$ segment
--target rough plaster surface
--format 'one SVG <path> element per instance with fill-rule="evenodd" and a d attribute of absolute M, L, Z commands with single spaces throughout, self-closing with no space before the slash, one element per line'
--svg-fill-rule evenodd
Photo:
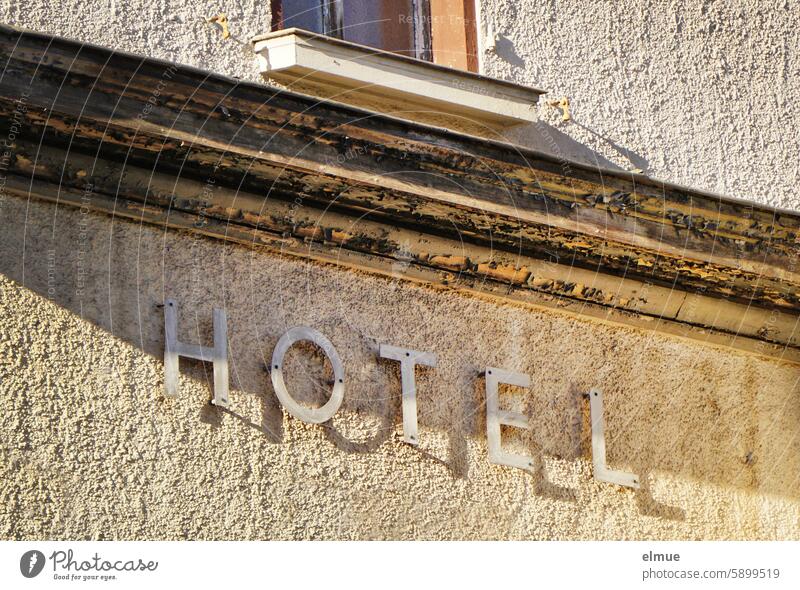
<path fill-rule="evenodd" d="M 660 179 L 790 209 L 800 209 L 796 188 L 800 178 L 800 132 L 794 124 L 800 99 L 800 38 L 796 32 L 800 16 L 800 1 L 724 0 L 632 0 L 624 2 L 601 0 L 479 0 L 483 47 L 490 35 L 496 41 L 480 55 L 484 74 L 550 90 L 541 103 L 542 122 L 508 133 L 514 141 L 567 158 L 628 170 L 638 169 Z M 132 0 L 30 0 L 0 3 L 0 19 L 11 24 L 141 54 L 183 63 L 247 80 L 261 81 L 248 40 L 270 29 L 269 0 L 245 0 L 232 3 L 186 0 L 179 2 Z M 224 11 L 229 16 L 232 39 L 224 42 L 217 27 L 206 25 L 203 18 Z M 544 106 L 547 100 L 570 97 L 573 121 L 561 122 L 559 110 Z"/>
<path fill-rule="evenodd" d="M 270 0 L 237 0 L 233 2 L 217 2 L 206 0 L 65 0 L 58 2 L 43 0 L 27 0 L 23 2 L 4 0 L 0 5 L 0 20 L 12 25 L 160 59 L 164 59 L 251 81 L 260 81 L 260 77 L 249 42 L 253 36 L 270 31 Z M 206 24 L 206 18 L 223 12 L 228 16 L 231 38 L 223 41 L 220 27 Z"/>
<path fill-rule="evenodd" d="M 411 285 L 403 280 L 376 277 L 37 202 L 8 197 L 0 243 L 0 499 L 0 538 L 228 539 L 379 538 L 800 539 L 800 419 L 798 367 L 630 329 L 615 329 L 552 312 L 541 312 Z M 298 323 L 318 328 L 331 339 L 346 365 L 347 391 L 342 409 L 327 426 L 311 426 L 283 414 L 264 368 L 282 331 Z M 174 401 L 163 398 L 163 311 L 157 307 L 168 296 L 180 302 L 180 336 L 184 341 L 211 343 L 211 307 L 227 309 L 231 354 L 231 412 L 210 407 L 210 366 L 182 360 L 181 394 Z M 477 373 L 488 364 L 531 374 L 532 389 L 502 391 L 501 405 L 530 415 L 531 433 L 507 437 L 509 448 L 531 454 L 540 466 L 534 474 L 487 463 L 483 382 Z M 439 367 L 418 372 L 421 446 L 416 449 L 401 443 L 400 389 L 397 365 L 375 358 L 381 341 L 438 353 Z M 592 480 L 588 404 L 580 395 L 593 385 L 605 390 L 609 464 L 638 473 L 645 485 L 636 492 Z M 324 400 L 329 370 L 315 349 L 299 346 L 287 358 L 288 385 L 298 399 L 317 404 Z"/>
<path fill-rule="evenodd" d="M 568 96 L 574 121 L 562 122 L 556 108 L 542 108 L 543 126 L 518 131 L 518 141 L 574 159 L 641 171 L 661 179 L 789 209 L 800 209 L 796 188 L 800 175 L 800 135 L 795 124 L 800 97 L 800 38 L 797 31 L 800 12 L 800 1 L 725 0 L 635 0 L 615 3 L 604 0 L 555 0 L 551 1 L 481 0 L 484 31 L 492 30 L 496 48 L 483 53 L 485 73 L 510 80 L 536 85 L 549 91 L 548 99 Z"/>
<path fill-rule="evenodd" d="M 8 198 L 3 205 L 0 264 L 0 538 L 660 538 L 800 538 L 800 408 L 797 401 L 799 368 L 674 339 L 417 287 L 395 280 L 383 279 L 37 203 Z M 518 131 L 517 140 L 571 158 L 643 170 L 658 177 L 797 210 L 798 131 L 790 126 L 798 100 L 797 2 L 625 2 L 521 2 L 486 0 L 481 14 L 499 37 L 495 47 L 484 55 L 485 72 L 570 96 L 575 121 L 563 124 L 555 111 L 543 108 L 543 124 Z M 257 81 L 255 61 L 243 43 L 269 27 L 268 2 L 53 2 L 32 0 L 0 4 L 0 19 L 9 23 Z M 348 388 L 343 409 L 327 427 L 305 425 L 282 414 L 263 366 L 284 328 L 300 323 L 320 329 L 334 342 L 346 365 Z M 176 401 L 162 398 L 163 318 L 157 305 L 170 295 L 180 301 L 182 338 L 210 343 L 211 307 L 226 306 L 231 342 L 231 413 L 210 407 L 210 367 L 182 360 L 182 393 Z M 524 371 L 534 378 L 531 391 L 505 391 L 501 402 L 531 416 L 532 434 L 509 438 L 511 446 L 532 454 L 541 467 L 534 475 L 487 463 L 482 383 L 477 374 L 486 364 Z M 380 341 L 438 353 L 439 367 L 418 372 L 421 447 L 416 450 L 398 441 L 401 423 L 397 367 L 375 359 Z M 588 405 L 580 396 L 593 385 L 606 391 L 609 462 L 640 475 L 646 486 L 637 493 L 591 480 Z M 325 364 L 313 349 L 298 347 L 288 359 L 290 389 L 310 404 L 324 400 Z M 201 17 L 226 11 L 235 40 L 226 42 Z"/>

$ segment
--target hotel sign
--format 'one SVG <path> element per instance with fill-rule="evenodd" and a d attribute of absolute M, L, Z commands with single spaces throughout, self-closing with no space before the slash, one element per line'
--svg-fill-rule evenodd
<path fill-rule="evenodd" d="M 276 394 L 284 409 L 296 418 L 308 423 L 319 424 L 326 422 L 334 416 L 344 400 L 346 389 L 345 368 L 334 346 L 326 336 L 313 328 L 300 326 L 290 328 L 280 338 L 273 351 L 270 368 L 271 380 Z M 179 392 L 179 358 L 184 357 L 212 363 L 214 379 L 212 403 L 225 408 L 229 407 L 229 389 L 227 323 L 225 310 L 213 309 L 213 346 L 205 346 L 180 342 L 177 338 L 178 328 L 178 303 L 170 298 L 165 304 L 165 396 L 176 397 Z M 525 415 L 501 409 L 499 401 L 499 385 L 504 384 L 525 388 L 531 387 L 529 375 L 495 367 L 486 367 L 482 374 L 485 380 L 486 428 L 489 461 L 496 464 L 533 471 L 534 463 L 532 457 L 508 452 L 502 448 L 501 429 L 503 425 L 529 430 L 528 420 Z M 296 343 L 302 341 L 312 342 L 324 352 L 333 369 L 334 378 L 330 397 L 324 405 L 318 408 L 310 408 L 299 403 L 293 398 L 285 383 L 283 372 L 284 358 L 288 350 Z M 419 443 L 416 396 L 415 369 L 418 364 L 435 368 L 438 361 L 435 354 L 382 343 L 379 348 L 379 357 L 399 363 L 402 401 L 403 441 L 416 447 Z M 633 488 L 639 488 L 639 476 L 608 468 L 606 460 L 602 391 L 593 388 L 589 393 L 592 434 L 592 449 L 594 476 L 597 480 Z"/>

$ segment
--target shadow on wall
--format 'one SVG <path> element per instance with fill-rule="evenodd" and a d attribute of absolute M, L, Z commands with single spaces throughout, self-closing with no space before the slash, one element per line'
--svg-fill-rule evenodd
<path fill-rule="evenodd" d="M 624 172 L 649 173 L 650 164 L 644 157 L 620 145 L 610 138 L 573 119 L 562 125 L 573 125 L 606 146 L 629 164 L 627 167 L 622 167 L 601 153 L 578 141 L 554 125 L 546 122 L 543 115 L 541 120 L 535 123 L 516 126 L 505 131 L 504 139 L 520 146 L 553 155 L 561 160 L 564 174 L 569 174 L 570 161 L 575 161 L 603 169 Z"/>
<path fill-rule="evenodd" d="M 260 254 L 207 239 L 93 215 L 87 219 L 79 211 L 11 197 L 5 202 L 0 273 L 158 360 L 164 355 L 163 313 L 159 306 L 167 296 L 177 296 L 182 303 L 179 338 L 189 342 L 211 342 L 211 308 L 225 306 L 229 315 L 232 397 L 259 395 L 261 422 L 208 405 L 198 409 L 199 421 L 215 429 L 229 415 L 277 444 L 284 441 L 284 416 L 264 366 L 285 326 L 272 312 L 302 290 L 303 280 L 312 281 L 313 267 L 303 279 L 304 263 Z M 631 419 L 631 433 L 612 420 L 608 431 L 618 438 L 608 442 L 612 466 L 637 472 L 645 485 L 635 495 L 641 513 L 679 521 L 685 517 L 681 508 L 661 505 L 651 496 L 648 474 L 662 472 L 717 485 L 800 499 L 800 489 L 790 481 L 798 469 L 797 444 L 758 436 L 767 410 L 784 402 L 773 389 L 763 390 L 756 381 L 736 372 L 749 365 L 723 361 L 700 369 L 693 375 L 715 375 L 716 382 L 738 382 L 733 399 L 715 395 L 714 387 L 697 383 L 682 391 L 680 402 L 669 396 L 636 391 L 633 407 L 646 413 Z M 377 343 L 364 338 L 342 342 L 347 320 L 340 317 L 321 318 L 317 327 L 329 335 L 340 350 L 352 384 L 340 412 L 371 419 L 355 434 L 340 429 L 338 421 L 322 426 L 329 441 L 345 453 L 370 453 L 393 438 L 401 423 L 400 386 L 397 363 L 377 360 Z M 421 459 L 446 465 L 453 478 L 469 478 L 468 440 L 485 441 L 485 382 L 477 376 L 484 367 L 459 365 L 456 373 L 438 369 L 417 371 L 419 389 L 448 396 L 448 403 L 434 406 L 427 396 L 420 396 L 420 429 L 445 433 L 449 441 L 447 457 L 419 449 Z M 535 494 L 564 501 L 576 501 L 575 490 L 551 483 L 542 466 L 547 456 L 569 461 L 590 459 L 589 405 L 581 398 L 586 388 L 573 382 L 568 387 L 532 387 L 527 409 L 533 433 L 523 443 L 538 465 L 533 477 Z M 296 346 L 286 358 L 298 368 L 293 383 L 286 383 L 296 398 L 315 404 L 325 399 L 330 370 L 322 354 L 312 346 Z M 402 312 L 392 309 L 394 298 L 378 292 L 356 295 L 389 317 Z M 182 375 L 211 384 L 211 366 L 181 359 Z M 269 283 L 277 265 L 290 265 L 294 291 Z M 720 443 L 744 433 L 741 459 Z M 777 432 L 798 417 L 786 410 L 768 425 Z M 314 301 L 289 301 L 294 306 L 314 317 Z M 553 353 L 545 361 L 554 363 L 555 372 L 571 361 Z M 758 461 L 776 455 L 782 450 L 781 465 L 775 469 Z M 638 361 L 617 354 L 618 371 L 628 371 L 624 364 Z M 452 326 L 459 336 L 468 340 L 469 326 Z M 675 452 L 667 452 L 658 441 L 679 444 Z M 652 387 L 671 387 L 662 374 Z M 796 369 L 786 369 L 786 381 L 797 376 Z M 247 276 L 251 268 L 259 268 L 264 276 Z M 421 287 L 417 298 L 424 302 L 429 296 Z M 82 297 L 76 296 L 76 283 L 84 284 Z M 438 350 L 443 361 L 454 351 Z M 250 255 L 259 265 L 247 266 Z M 331 284 L 322 289 L 330 298 Z"/>
<path fill-rule="evenodd" d="M 516 51 L 513 42 L 508 38 L 501 34 L 497 34 L 494 40 L 494 50 L 498 57 L 499 57 L 511 65 L 520 69 L 524 69 L 526 66 L 526 62 Z"/>
<path fill-rule="evenodd" d="M 626 171 L 648 174 L 650 165 L 647 159 L 632 150 L 620 145 L 609 137 L 576 120 L 574 114 L 566 125 L 574 125 L 618 155 L 621 159 L 629 164 L 623 167 L 610 160 L 600 152 L 594 150 L 547 122 L 547 114 L 555 114 L 557 109 L 550 107 L 540 107 L 540 120 L 536 123 L 516 126 L 503 133 L 504 139 L 523 147 L 552 154 L 559 158 L 577 161 L 609 170 Z M 493 54 L 520 71 L 526 70 L 527 63 L 516 51 L 513 41 L 501 34 L 497 34 L 494 39 Z M 546 104 L 547 98 L 541 97 Z M 557 114 L 564 114 L 559 109 Z"/>
<path fill-rule="evenodd" d="M 610 147 L 629 163 L 632 167 L 627 170 L 647 174 L 650 166 L 649 161 L 640 155 L 618 144 L 610 138 L 599 133 L 593 129 L 576 121 L 573 121 L 574 124 Z"/>

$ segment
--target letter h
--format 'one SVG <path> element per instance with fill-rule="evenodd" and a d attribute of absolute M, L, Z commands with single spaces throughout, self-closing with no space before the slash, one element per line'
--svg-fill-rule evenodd
<path fill-rule="evenodd" d="M 227 349 L 227 323 L 225 311 L 221 309 L 213 308 L 213 317 L 214 345 L 210 347 L 180 342 L 177 338 L 177 319 L 178 309 L 177 302 L 172 299 L 167 299 L 164 307 L 165 315 L 165 335 L 166 339 L 164 356 L 165 374 L 165 395 L 169 397 L 177 397 L 179 390 L 179 356 L 213 363 L 214 387 L 213 404 L 227 408 L 229 404 L 229 379 Z"/>

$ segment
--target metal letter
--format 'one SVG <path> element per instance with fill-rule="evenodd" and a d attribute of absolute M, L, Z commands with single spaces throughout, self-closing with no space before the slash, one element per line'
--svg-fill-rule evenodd
<path fill-rule="evenodd" d="M 530 386 L 529 376 L 493 367 L 488 367 L 485 373 L 486 389 L 487 423 L 487 436 L 489 461 L 493 463 L 531 471 L 534 466 L 531 457 L 504 452 L 502 448 L 501 437 L 501 425 L 507 425 L 529 430 L 528 420 L 524 415 L 514 412 L 499 410 L 498 383 L 508 384 L 526 388 Z"/>
<path fill-rule="evenodd" d="M 435 367 L 437 363 L 437 358 L 434 354 L 396 347 L 391 345 L 381 344 L 379 348 L 380 357 L 400 362 L 401 376 L 403 427 L 404 442 L 413 445 L 418 445 L 418 430 L 415 375 L 415 368 L 417 364 Z"/>
<path fill-rule="evenodd" d="M 272 361 L 271 380 L 276 394 L 284 407 L 295 417 L 309 423 L 319 424 L 330 420 L 339 408 L 343 400 L 345 390 L 343 365 L 339 356 L 332 344 L 325 336 L 316 330 L 306 327 L 292 327 L 279 340 L 273 352 Z M 334 374 L 334 383 L 330 399 L 320 408 L 308 408 L 296 402 L 289 394 L 282 375 L 282 366 L 285 354 L 294 343 L 305 340 L 311 341 L 323 350 L 331 363 Z"/>
<path fill-rule="evenodd" d="M 214 387 L 213 404 L 227 408 L 229 404 L 229 385 L 227 347 L 227 324 L 225 310 L 213 308 L 213 317 L 214 345 L 210 347 L 183 343 L 177 340 L 177 319 L 178 309 L 177 302 L 172 299 L 167 299 L 164 307 L 165 315 L 165 329 L 166 341 L 164 357 L 165 371 L 165 396 L 176 397 L 179 391 L 179 356 L 213 363 Z"/>
<path fill-rule="evenodd" d="M 589 392 L 590 402 L 590 409 L 592 432 L 592 454 L 595 479 L 605 482 L 638 489 L 640 487 L 638 478 L 635 474 L 612 470 L 607 467 L 604 428 L 603 399 L 601 391 L 595 388 Z"/>

